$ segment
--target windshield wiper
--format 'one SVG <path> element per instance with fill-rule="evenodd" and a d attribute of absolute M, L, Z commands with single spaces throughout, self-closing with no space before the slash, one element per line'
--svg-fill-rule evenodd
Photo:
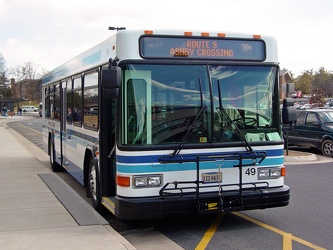
<path fill-rule="evenodd" d="M 239 129 L 236 123 L 233 121 L 225 110 L 222 104 L 221 91 L 220 86 L 220 82 L 218 79 L 218 89 L 219 105 L 218 109 L 222 115 L 222 116 L 226 118 L 227 122 L 227 123 L 237 135 L 241 141 L 242 143 L 243 141 L 244 146 L 247 151 L 252 153 L 253 151 L 252 147 L 250 145 L 242 133 Z"/>
<path fill-rule="evenodd" d="M 197 122 L 202 116 L 202 115 L 207 108 L 207 106 L 205 105 L 203 105 L 203 97 L 201 80 L 199 78 L 198 80 L 200 91 L 200 98 L 201 102 L 200 104 L 200 108 L 196 114 L 193 120 L 187 126 L 185 130 L 187 132 L 180 143 L 178 145 L 171 155 L 172 156 L 178 155 L 181 150 L 183 145 L 192 133 L 194 128 L 195 128 L 195 125 Z"/>

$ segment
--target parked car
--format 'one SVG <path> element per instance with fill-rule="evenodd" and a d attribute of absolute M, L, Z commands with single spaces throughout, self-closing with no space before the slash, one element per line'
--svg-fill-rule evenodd
<path fill-rule="evenodd" d="M 311 109 L 312 108 L 312 104 L 307 103 L 303 105 L 298 108 L 299 109 Z"/>
<path fill-rule="evenodd" d="M 38 110 L 39 109 L 34 106 L 23 106 L 21 107 L 23 112 L 37 112 Z"/>
<path fill-rule="evenodd" d="M 314 148 L 318 148 L 322 152 L 324 156 L 333 157 L 333 109 L 310 109 L 308 110 L 297 110 L 297 120 L 294 125 L 293 129 L 289 130 L 287 126 L 283 128 L 284 132 L 284 136 L 285 142 L 288 133 L 288 141 L 289 146 L 301 146 Z"/>

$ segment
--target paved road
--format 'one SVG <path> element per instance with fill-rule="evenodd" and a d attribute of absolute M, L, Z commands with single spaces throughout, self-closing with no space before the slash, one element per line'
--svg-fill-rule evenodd
<path fill-rule="evenodd" d="M 286 184 L 290 186 L 292 190 L 291 201 L 288 207 L 215 215 L 186 217 L 123 223 L 108 213 L 105 217 L 115 229 L 124 235 L 126 239 L 139 249 L 145 249 L 142 245 L 145 240 L 154 238 L 156 242 L 171 239 L 174 243 L 172 249 L 290 249 L 333 249 L 332 233 L 333 229 L 332 209 L 333 192 L 328 191 L 332 189 L 331 182 L 333 174 L 333 166 L 332 161 L 321 164 L 287 164 L 287 171 Z M 38 125 L 41 121 L 36 118 L 19 124 L 15 123 L 9 124 L 16 130 L 38 145 L 38 139 L 33 137 L 41 137 L 38 131 Z M 79 185 L 71 184 L 75 190 L 84 196 L 85 190 Z M 60 173 L 67 181 L 72 180 L 70 176 L 66 172 Z M 160 249 L 162 245 L 158 244 L 155 249 Z"/>

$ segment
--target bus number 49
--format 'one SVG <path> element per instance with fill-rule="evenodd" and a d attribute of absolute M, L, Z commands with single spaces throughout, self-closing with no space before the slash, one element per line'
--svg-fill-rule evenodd
<path fill-rule="evenodd" d="M 250 176 L 251 175 L 255 175 L 256 173 L 256 169 L 254 168 L 247 168 L 247 171 L 246 169 L 245 174 Z"/>

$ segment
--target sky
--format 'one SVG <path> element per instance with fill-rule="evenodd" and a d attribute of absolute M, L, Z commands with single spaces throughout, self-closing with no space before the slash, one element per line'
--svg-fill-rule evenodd
<path fill-rule="evenodd" d="M 212 0 L 208 1 L 178 0 L 159 1 L 145 0 L 129 0 L 125 1 L 111 0 L 0 0 L 0 52 L 5 60 L 7 68 L 20 66 L 27 62 L 31 62 L 49 71 L 108 38 L 115 32 L 108 30 L 108 26 L 123 27 L 130 29 L 183 29 L 187 31 L 191 30 L 228 32 L 236 32 L 253 34 L 270 35 L 277 38 L 280 69 L 286 68 L 296 76 L 307 70 L 317 70 L 322 67 L 328 70 L 333 70 L 333 0 Z"/>

